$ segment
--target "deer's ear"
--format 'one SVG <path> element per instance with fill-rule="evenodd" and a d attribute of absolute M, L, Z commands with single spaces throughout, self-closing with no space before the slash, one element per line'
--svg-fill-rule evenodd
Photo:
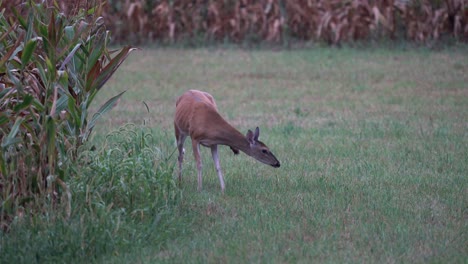
<path fill-rule="evenodd" d="M 259 127 L 256 127 L 254 135 L 254 140 L 257 141 L 258 141 L 260 130 L 259 132 Z"/>
<path fill-rule="evenodd" d="M 254 133 L 250 130 L 249 129 L 246 135 L 246 137 L 248 141 L 251 145 L 255 143 L 254 137 Z"/>

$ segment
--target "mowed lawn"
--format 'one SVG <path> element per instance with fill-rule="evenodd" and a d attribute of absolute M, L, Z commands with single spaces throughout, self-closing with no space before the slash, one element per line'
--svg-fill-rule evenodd
<path fill-rule="evenodd" d="M 209 149 L 202 148 L 204 168 L 202 192 L 197 191 L 196 169 L 189 139 L 186 143 L 186 155 L 180 202 L 176 209 L 166 242 L 161 246 L 151 245 L 103 259 L 110 263 L 365 263 L 466 263 L 468 256 L 468 50 L 467 46 L 438 51 L 423 49 L 391 49 L 313 48 L 305 50 L 171 49 L 145 48 L 133 54 L 103 90 L 100 100 L 127 89 L 118 106 L 99 123 L 94 140 L 98 141 L 107 132 L 127 123 L 144 124 L 169 135 L 169 140 L 160 144 L 174 148 L 173 119 L 176 98 L 188 89 L 204 90 L 212 94 L 217 102 L 221 115 L 242 132 L 260 126 L 260 140 L 266 143 L 281 162 L 281 167 L 276 169 L 260 163 L 243 154 L 235 157 L 228 147 L 221 147 L 220 154 L 227 192 L 222 196 Z"/>

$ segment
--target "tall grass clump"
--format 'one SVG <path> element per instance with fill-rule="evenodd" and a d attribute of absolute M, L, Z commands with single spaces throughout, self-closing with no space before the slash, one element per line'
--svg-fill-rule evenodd
<path fill-rule="evenodd" d="M 123 92 L 106 101 L 92 116 L 89 110 L 96 95 L 133 49 L 129 46 L 117 51 L 108 50 L 110 35 L 102 21 L 100 3 L 89 9 L 78 9 L 72 14 L 64 15 L 56 4 L 38 3 L 29 1 L 19 6 L 10 8 L 14 16 L 4 17 L 5 10 L 0 10 L 0 217 L 1 229 L 8 230 L 10 222 L 17 217 L 21 218 L 26 213 L 45 213 L 48 208 L 65 208 L 66 215 L 70 216 L 72 208 L 72 191 L 67 183 L 74 174 L 73 168 L 81 146 L 87 141 L 98 119 L 115 105 Z"/>
<path fill-rule="evenodd" d="M 86 166 L 75 167 L 76 176 L 69 180 L 69 184 L 73 197 L 71 216 L 65 220 L 63 214 L 54 211 L 43 215 L 33 215 L 15 219 L 11 224 L 10 231 L 1 237 L 0 248 L 0 259 L 6 263 L 64 262 L 71 263 L 90 261 L 101 262 L 111 255 L 116 256 L 137 250 L 147 245 L 152 245 L 156 250 L 174 230 L 168 226 L 178 194 L 173 175 L 174 161 L 170 161 L 174 146 L 160 145 L 160 142 L 171 142 L 168 135 L 142 127 L 128 125 L 110 133 L 99 145 L 98 150 L 83 150 L 77 158 L 80 164 L 86 164 Z"/>
<path fill-rule="evenodd" d="M 158 136 L 153 132 L 144 128 L 136 128 L 135 125 L 129 124 L 109 134 L 106 138 L 103 149 L 98 152 L 94 151 L 86 151 L 80 158 L 80 162 L 89 164 L 82 169 L 85 173 L 81 173 L 72 180 L 77 184 L 75 191 L 84 192 L 88 198 L 95 197 L 95 199 L 88 199 L 95 203 L 101 201 L 118 208 L 124 206 L 134 217 L 144 218 L 145 214 L 159 208 L 151 207 L 140 207 L 150 201 L 154 202 L 153 206 L 160 203 L 165 204 L 176 197 L 174 181 L 172 177 L 174 162 L 169 160 L 176 148 L 168 146 L 157 147 L 161 141 L 171 142 L 171 140 L 162 135 Z M 96 189 L 85 188 L 82 183 L 87 183 Z"/>

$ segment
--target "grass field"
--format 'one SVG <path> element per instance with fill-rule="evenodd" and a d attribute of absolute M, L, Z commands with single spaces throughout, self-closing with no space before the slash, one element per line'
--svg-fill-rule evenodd
<path fill-rule="evenodd" d="M 394 49 L 316 48 L 290 51 L 221 49 L 144 49 L 133 54 L 112 79 L 98 99 L 102 100 L 124 90 L 128 90 L 114 111 L 106 115 L 95 130 L 94 143 L 99 146 L 107 133 L 129 123 L 151 127 L 158 140 L 153 144 L 169 155 L 175 148 L 172 123 L 176 98 L 186 90 L 197 89 L 210 92 L 217 101 L 221 114 L 243 133 L 258 126 L 261 130 L 260 139 L 267 144 L 281 162 L 281 168 L 275 169 L 257 162 L 243 154 L 235 157 L 227 147 L 221 147 L 220 155 L 226 183 L 226 193 L 222 195 L 209 150 L 202 147 L 204 168 L 203 191 L 197 192 L 196 169 L 189 139 L 187 143 L 183 180 L 179 197 L 164 225 L 164 238 L 157 243 L 137 243 L 133 246 L 117 247 L 107 254 L 94 256 L 97 262 L 118 263 L 451 263 L 466 263 L 468 255 L 468 48 L 464 46 L 438 51 L 423 49 Z M 138 232 L 152 232 L 150 224 Z M 176 164 L 174 154 L 170 164 Z"/>
<path fill-rule="evenodd" d="M 146 119 L 156 128 L 171 134 L 175 98 L 188 89 L 206 90 L 213 95 L 223 116 L 244 133 L 258 125 L 261 129 L 261 138 L 281 160 L 282 168 L 274 169 L 250 159 L 245 155 L 235 157 L 226 146 L 221 150 L 221 164 L 224 170 L 227 190 L 222 196 L 209 149 L 203 149 L 204 171 L 204 190 L 196 192 L 196 171 L 189 142 L 184 166 L 183 195 L 171 227 L 175 232 L 162 247 L 147 246 L 115 258 L 110 258 L 108 262 L 147 262 L 272 263 L 349 262 L 353 263 L 434 262 L 464 263 L 468 257 L 468 57 L 466 46 L 459 49 L 433 52 L 427 50 L 345 49 L 323 49 L 276 51 L 146 49 L 135 54 L 109 85 L 114 93 L 124 90 L 128 91 L 121 103 L 102 125 L 102 129 L 114 128 L 127 122 L 139 123 Z M 142 101 L 147 103 L 151 111 L 147 114 Z"/>

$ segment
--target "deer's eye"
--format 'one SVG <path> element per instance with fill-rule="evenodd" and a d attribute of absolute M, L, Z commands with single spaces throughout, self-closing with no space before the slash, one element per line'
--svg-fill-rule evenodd
<path fill-rule="evenodd" d="M 266 149 L 262 149 L 262 153 L 267 154 L 267 150 Z"/>

